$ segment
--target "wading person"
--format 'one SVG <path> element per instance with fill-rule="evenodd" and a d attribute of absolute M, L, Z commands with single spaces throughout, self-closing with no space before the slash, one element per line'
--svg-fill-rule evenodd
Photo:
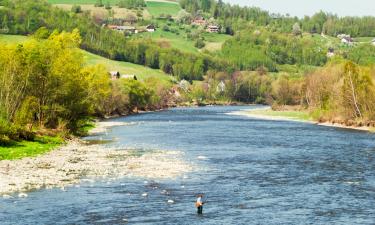
<path fill-rule="evenodd" d="M 199 214 L 203 214 L 203 205 L 204 203 L 202 197 L 203 199 L 203 195 L 201 194 L 199 194 L 195 204 L 197 209 L 197 213 Z"/>

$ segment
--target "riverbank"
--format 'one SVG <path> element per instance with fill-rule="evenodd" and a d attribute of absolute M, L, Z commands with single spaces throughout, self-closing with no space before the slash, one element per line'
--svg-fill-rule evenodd
<path fill-rule="evenodd" d="M 231 113 L 229 114 L 236 115 L 246 116 L 248 117 L 266 120 L 294 121 L 300 122 L 311 123 L 321 126 L 333 127 L 337 128 L 350 129 L 370 132 L 374 132 L 375 128 L 367 126 L 350 126 L 343 124 L 335 122 L 322 122 L 316 121 L 310 116 L 309 112 L 305 111 L 289 110 L 282 110 L 278 111 L 276 110 L 272 110 L 271 107 L 263 107 L 260 109 L 255 109 L 240 111 Z"/>
<path fill-rule="evenodd" d="M 10 198 L 9 194 L 17 192 L 22 196 L 24 192 L 46 188 L 47 189 L 57 187 L 63 190 L 67 187 L 77 185 L 81 182 L 93 182 L 97 179 L 116 179 L 128 176 L 155 179 L 170 179 L 178 177 L 185 173 L 192 171 L 193 166 L 183 160 L 183 154 L 177 151 L 153 150 L 147 151 L 136 149 L 109 148 L 102 145 L 91 145 L 79 140 L 73 140 L 64 146 L 34 158 L 29 157 L 17 160 L 4 160 L 0 161 L 0 194 Z M 99 122 L 96 128 L 91 131 L 92 134 L 105 132 L 109 127 L 128 125 L 123 123 L 105 122 Z"/>

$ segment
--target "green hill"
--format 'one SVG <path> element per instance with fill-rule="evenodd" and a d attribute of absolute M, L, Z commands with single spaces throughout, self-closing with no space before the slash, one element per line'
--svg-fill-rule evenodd
<path fill-rule="evenodd" d="M 107 67 L 108 71 L 118 71 L 123 74 L 133 74 L 137 76 L 137 78 L 142 80 L 151 77 L 156 77 L 159 79 L 166 81 L 173 79 L 174 78 L 166 74 L 160 70 L 152 69 L 147 67 L 126 62 L 117 61 L 108 59 L 88 52 L 83 50 L 81 50 L 88 64 L 91 65 L 101 64 Z M 26 36 L 16 35 L 0 35 L 0 43 L 5 43 L 10 44 L 17 43 L 21 43 L 30 39 Z"/>

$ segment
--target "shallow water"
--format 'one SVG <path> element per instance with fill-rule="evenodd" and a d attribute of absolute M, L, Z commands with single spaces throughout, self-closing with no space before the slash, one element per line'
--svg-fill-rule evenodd
<path fill-rule="evenodd" d="M 84 182 L 78 187 L 67 188 L 65 192 L 58 189 L 31 192 L 27 198 L 0 199 L 0 224 L 199 224 L 375 224 L 375 135 L 364 132 L 318 126 L 305 123 L 254 119 L 226 114 L 233 111 L 253 108 L 249 107 L 225 107 L 181 108 L 114 119 L 114 121 L 135 122 L 130 126 L 114 127 L 105 134 L 98 137 L 104 140 L 115 140 L 105 144 L 112 146 L 124 146 L 148 151 L 157 150 L 177 150 L 185 153 L 185 159 L 195 165 L 195 171 L 175 180 L 151 180 L 126 178 L 119 180 L 105 180 L 93 183 Z M 208 197 L 203 216 L 197 216 L 194 208 L 195 194 L 203 192 Z M 173 199 L 173 204 L 166 203 Z"/>

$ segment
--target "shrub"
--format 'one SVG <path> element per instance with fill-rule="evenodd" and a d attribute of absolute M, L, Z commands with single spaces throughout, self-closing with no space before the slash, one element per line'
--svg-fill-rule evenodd
<path fill-rule="evenodd" d="M 71 12 L 76 13 L 81 13 L 82 11 L 81 6 L 79 5 L 73 5 L 71 9 Z"/>

